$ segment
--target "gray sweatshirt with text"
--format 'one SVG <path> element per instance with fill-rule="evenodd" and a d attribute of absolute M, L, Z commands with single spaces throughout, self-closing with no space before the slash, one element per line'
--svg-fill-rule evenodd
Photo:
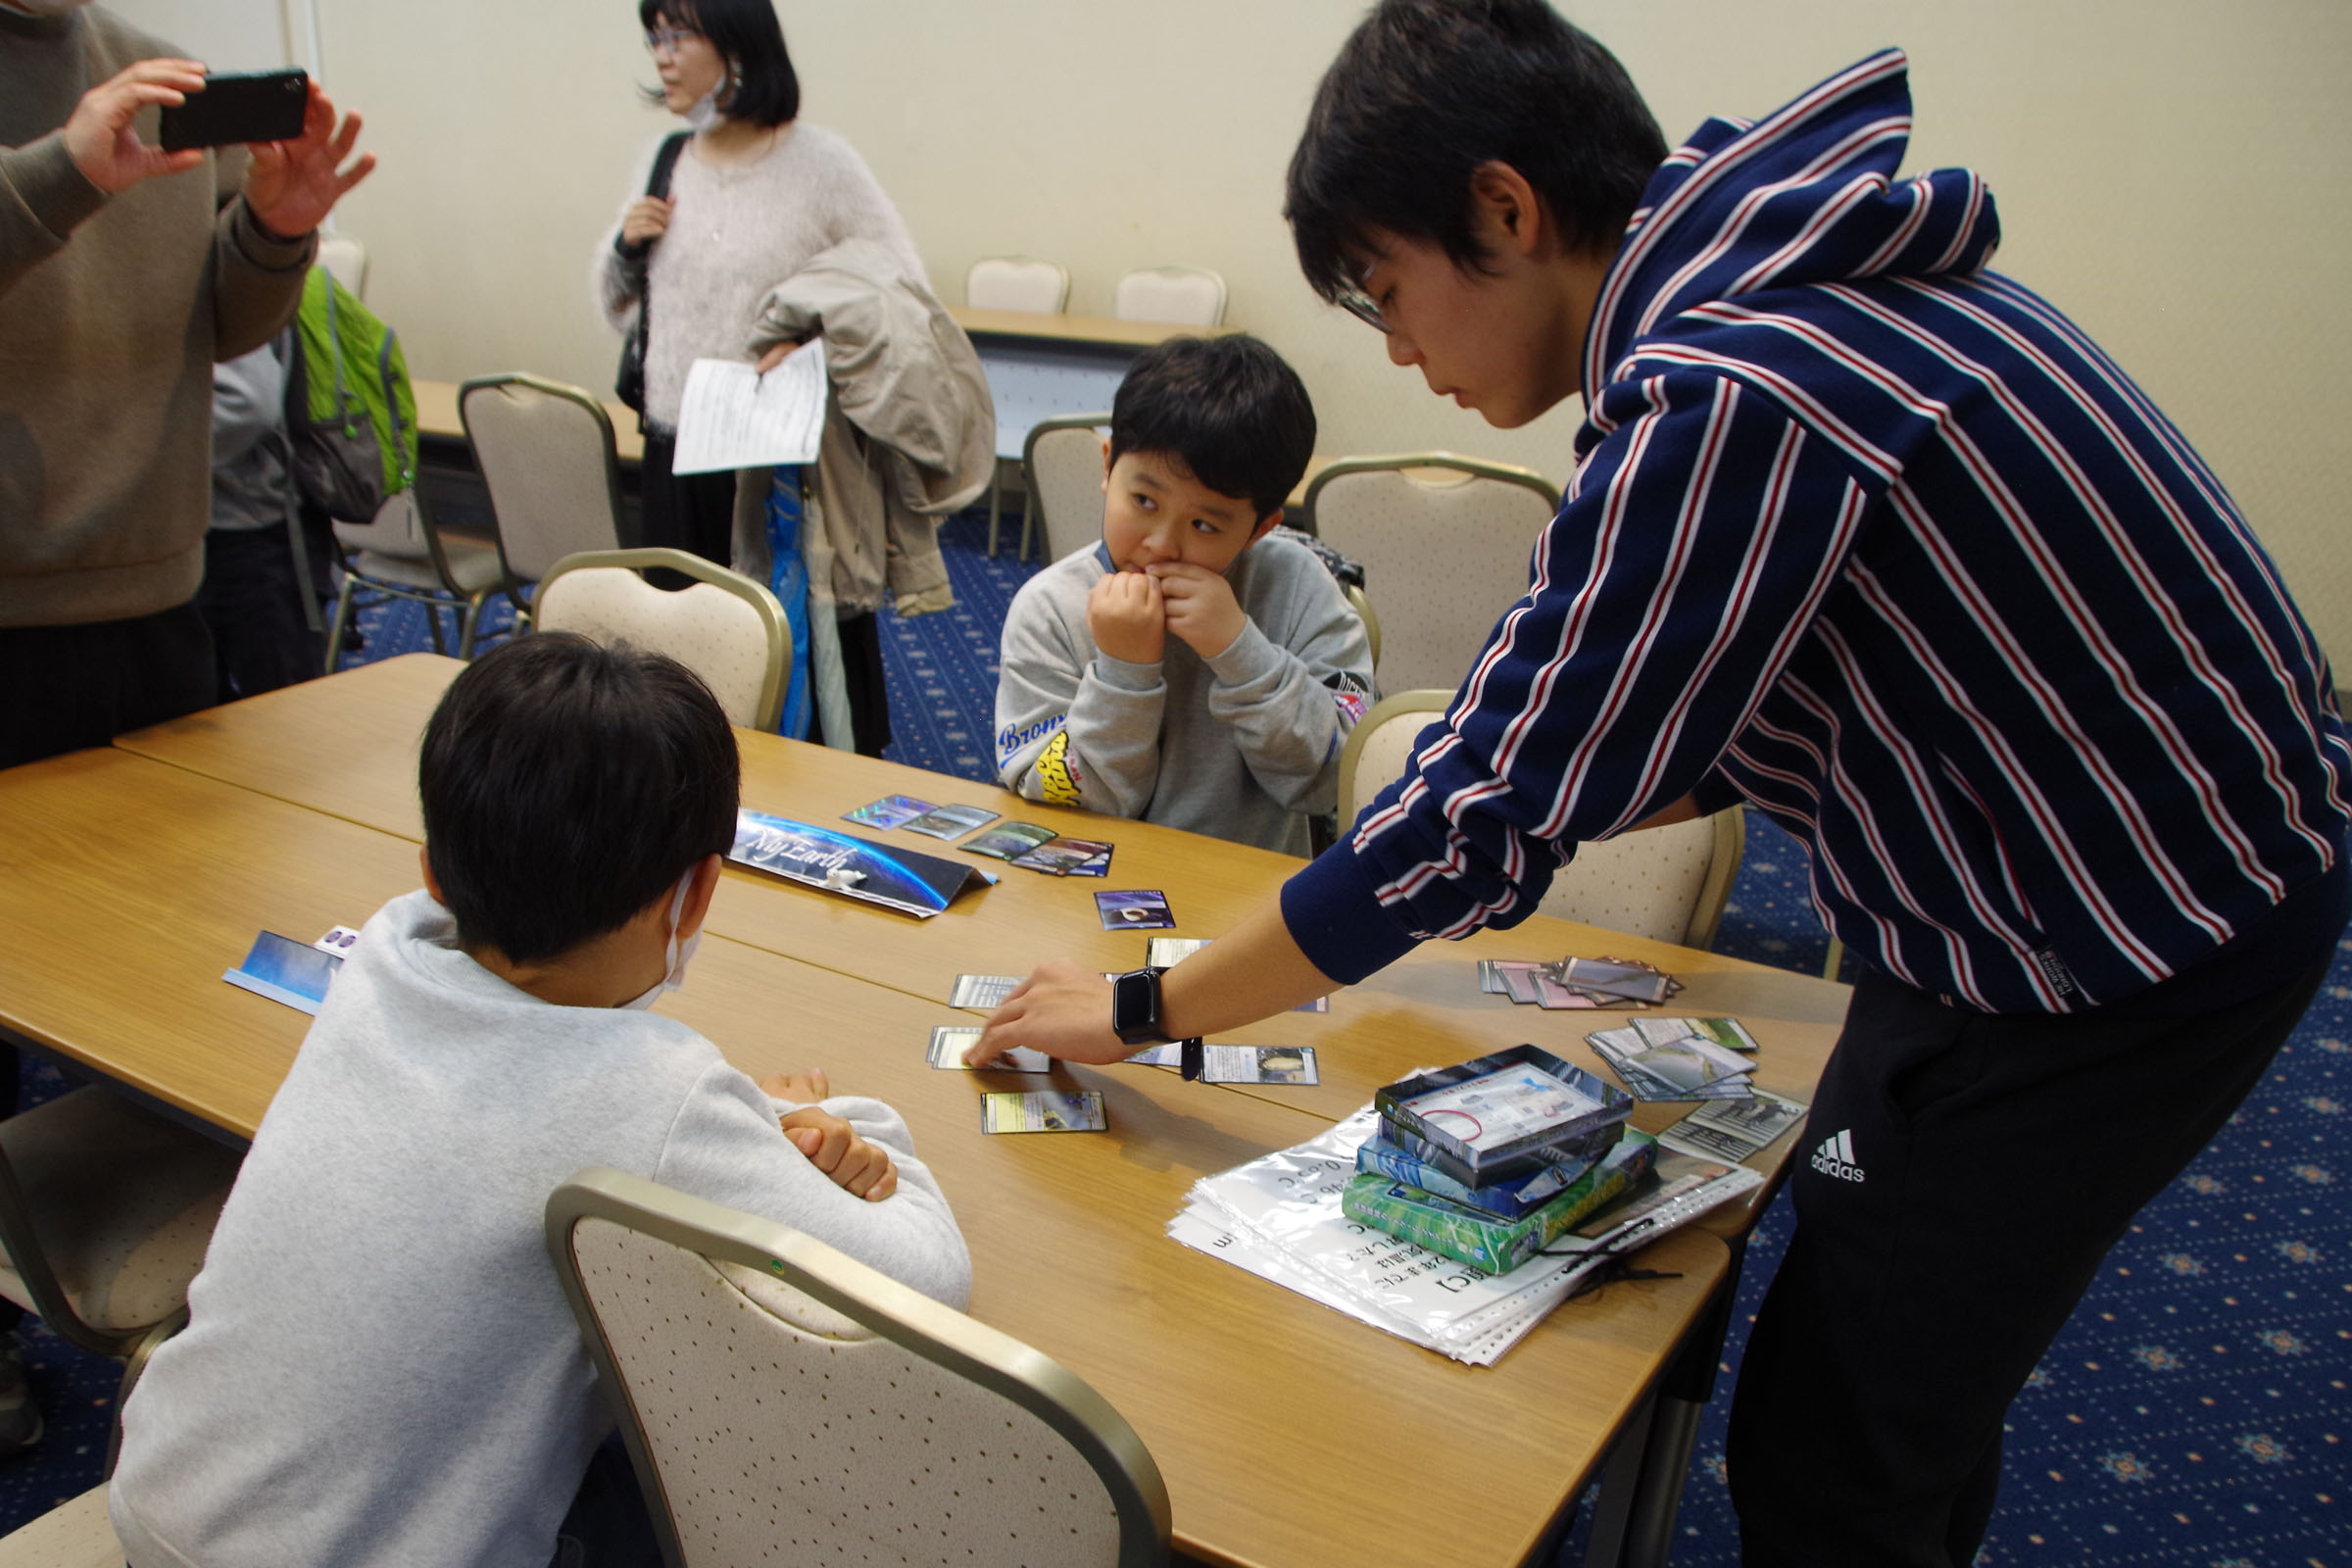
<path fill-rule="evenodd" d="M 1098 653 L 1087 628 L 1087 595 L 1112 565 L 1102 546 L 1074 553 L 1039 572 L 1017 594 L 1005 620 L 996 716 L 996 764 L 1000 783 L 1029 799 L 1085 808 L 1292 854 L 1308 852 L 1307 815 L 1334 809 L 1341 745 L 1371 698 L 1371 659 L 1363 625 L 1312 552 L 1272 534 L 1244 551 L 1227 575 L 1249 623 L 1232 645 L 1211 662 L 1171 634 L 1157 663 L 1132 663 Z"/>

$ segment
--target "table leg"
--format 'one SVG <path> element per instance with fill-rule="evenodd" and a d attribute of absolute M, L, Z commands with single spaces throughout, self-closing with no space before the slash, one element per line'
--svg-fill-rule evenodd
<path fill-rule="evenodd" d="M 1619 1568 L 1625 1560 L 1624 1549 L 1647 1452 L 1657 1397 L 1655 1394 L 1646 1399 L 1619 1435 L 1605 1461 L 1583 1568 Z"/>

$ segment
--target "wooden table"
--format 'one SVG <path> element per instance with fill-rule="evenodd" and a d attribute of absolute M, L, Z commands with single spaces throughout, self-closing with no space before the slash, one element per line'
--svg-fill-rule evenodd
<path fill-rule="evenodd" d="M 466 438 L 459 409 L 460 383 L 412 378 L 419 431 L 424 436 L 465 443 Z M 617 456 L 622 463 L 633 465 L 642 462 L 643 442 L 636 412 L 616 401 L 602 400 L 612 425 Z"/>
<path fill-rule="evenodd" d="M 1113 1131 L 1105 1138 L 982 1138 L 977 1094 L 1015 1080 L 928 1069 L 919 1049 L 930 1025 L 956 1016 L 933 1000 L 715 934 L 699 953 L 691 985 L 662 1005 L 713 1039 L 747 1072 L 820 1065 L 842 1089 L 879 1094 L 899 1108 L 956 1207 L 975 1256 L 974 1315 L 1033 1343 L 1094 1384 L 1136 1425 L 1168 1480 L 1180 1544 L 1206 1561 L 1257 1565 L 1368 1559 L 1396 1537 L 1396 1485 L 1478 1498 L 1448 1535 L 1448 1562 L 1524 1562 L 1611 1440 L 1640 1416 L 1660 1364 L 1725 1272 L 1729 1256 L 1716 1237 L 1684 1231 L 1643 1254 L 1646 1264 L 1683 1275 L 1564 1305 L 1494 1371 L 1459 1367 L 1166 1241 L 1160 1231 L 1195 1179 L 1311 1136 L 1326 1120 L 1309 1108 L 1137 1068 L 1058 1067 L 1054 1082 L 1103 1090 Z M 417 881 L 415 840 L 122 749 L 80 753 L 0 773 L 0 819 L 10 823 L 0 883 L 0 1028 L 238 1138 L 251 1136 L 308 1026 L 302 1015 L 219 981 L 261 928 L 302 936 L 358 919 Z M 1396 1430 L 1448 1434 L 1399 1469 Z M 198 724 L 234 730 L 233 710 Z"/>
<path fill-rule="evenodd" d="M 1144 962 L 1145 933 L 1102 931 L 1091 895 L 1098 888 L 1158 888 L 1168 893 L 1180 935 L 1217 936 L 1272 893 L 1298 860 L 1167 828 L 1025 801 L 996 788 L 757 732 L 740 731 L 746 807 L 821 822 L 887 793 L 970 805 L 1116 845 L 1109 877 L 1094 879 L 1040 876 L 899 830 L 852 832 L 992 869 L 1002 880 L 923 921 L 729 866 L 707 920 L 710 932 L 942 1005 L 958 972 L 1023 974 L 1046 957 L 1063 957 L 1109 972 Z M 1248 1088 L 1243 1093 L 1336 1120 L 1412 1070 L 1529 1041 L 1598 1070 L 1584 1035 L 1624 1022 L 1623 1012 L 1539 1011 L 1476 990 L 1477 958 L 1549 959 L 1571 953 L 1648 958 L 1686 981 L 1675 1013 L 1740 1016 L 1759 1038 L 1758 1086 L 1808 1101 L 1845 1011 L 1846 987 L 1808 976 L 1537 915 L 1510 931 L 1484 931 L 1464 943 L 1431 943 L 1332 1000 L 1328 1014 L 1288 1013 L 1222 1038 L 1237 1044 L 1316 1046 L 1322 1084 L 1311 1088 Z M 422 654 L 394 659 L 121 737 L 117 747 L 413 841 L 422 838 L 414 783 L 417 737 L 460 662 Z M 1720 1210 L 1708 1223 L 1729 1235 L 1742 1234 L 1769 1197 L 1769 1183 L 1748 1204 Z M 1750 1161 L 1776 1178 L 1801 1138 L 1800 1125 Z M 1652 1131 L 1686 1112 L 1684 1104 L 1647 1104 L 1637 1109 L 1634 1124 Z"/>

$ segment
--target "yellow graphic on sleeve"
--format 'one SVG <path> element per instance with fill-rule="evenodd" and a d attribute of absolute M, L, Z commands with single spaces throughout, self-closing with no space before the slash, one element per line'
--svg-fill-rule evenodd
<path fill-rule="evenodd" d="M 1082 804 L 1080 792 L 1068 760 L 1068 735 L 1066 731 L 1054 735 L 1034 765 L 1043 790 L 1043 800 L 1049 804 L 1076 806 Z"/>

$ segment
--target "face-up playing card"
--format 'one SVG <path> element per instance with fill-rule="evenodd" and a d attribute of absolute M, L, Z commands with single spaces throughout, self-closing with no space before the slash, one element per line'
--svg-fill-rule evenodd
<path fill-rule="evenodd" d="M 938 807 L 923 814 L 902 824 L 907 831 L 942 839 L 953 839 L 999 818 L 998 813 L 973 806 L 947 805 Z"/>
<path fill-rule="evenodd" d="M 895 827 L 936 809 L 933 804 L 901 795 L 891 795 L 867 804 L 843 814 L 844 820 L 883 828 Z"/>
<path fill-rule="evenodd" d="M 1102 1131 L 1107 1125 L 1102 1097 L 1099 1091 L 1062 1092 L 1037 1091 L 1029 1092 L 991 1092 L 982 1096 L 982 1130 L 986 1134 Z"/>
<path fill-rule="evenodd" d="M 963 1054 L 977 1043 L 982 1030 L 975 1027 L 942 1026 L 932 1030 L 928 1057 L 931 1067 L 950 1070 L 974 1070 L 963 1061 Z M 1024 1048 L 1016 1048 L 1000 1054 L 977 1069 L 1042 1073 L 1051 1071 L 1052 1059 L 1040 1052 Z"/>
<path fill-rule="evenodd" d="M 1027 853 L 1056 836 L 1052 829 L 1035 824 L 1007 820 L 977 835 L 959 847 L 966 852 L 1008 860 Z"/>
<path fill-rule="evenodd" d="M 1098 861 L 1106 870 L 1112 846 L 1104 842 L 1066 838 L 1054 838 L 1013 858 L 1010 863 L 1054 875 L 1101 875 L 1103 871 L 1084 869 Z"/>
<path fill-rule="evenodd" d="M 1313 1048 L 1250 1047 L 1246 1046 L 1205 1046 L 1201 1081 L 1211 1083 L 1278 1085 L 1314 1085 L 1320 1083 Z"/>
<path fill-rule="evenodd" d="M 1176 922 L 1164 894 L 1156 890 L 1105 890 L 1095 895 L 1102 926 L 1106 930 L 1171 928 Z"/>
<path fill-rule="evenodd" d="M 1002 1005 L 1023 977 L 1011 975 L 957 974 L 949 999 L 949 1004 L 956 1007 L 991 1011 Z"/>

